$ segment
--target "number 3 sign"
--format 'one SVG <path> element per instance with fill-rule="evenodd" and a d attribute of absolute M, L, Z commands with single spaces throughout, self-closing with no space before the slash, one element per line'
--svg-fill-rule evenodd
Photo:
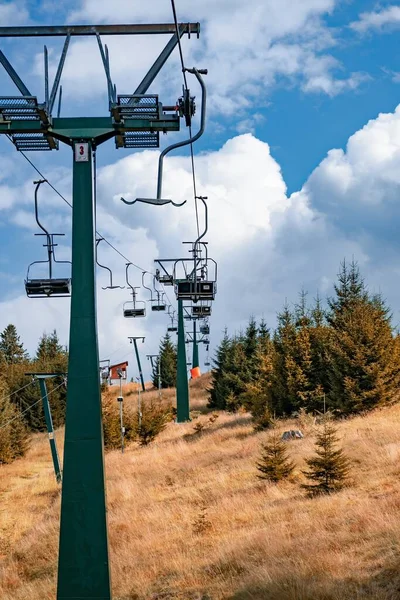
<path fill-rule="evenodd" d="M 75 161 L 78 162 L 87 162 L 89 159 L 89 152 L 88 143 L 75 143 Z"/>

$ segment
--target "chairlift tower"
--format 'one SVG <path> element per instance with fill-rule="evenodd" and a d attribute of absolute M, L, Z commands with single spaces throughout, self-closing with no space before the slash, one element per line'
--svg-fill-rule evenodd
<path fill-rule="evenodd" d="M 199 350 L 197 340 L 197 324 L 196 319 L 193 319 L 193 344 L 192 363 L 192 367 L 193 369 L 197 367 L 199 367 Z"/>
<path fill-rule="evenodd" d="M 199 23 L 180 24 L 153 24 L 8 27 L 0 27 L 0 37 L 7 38 L 49 37 L 58 36 L 66 38 L 52 88 L 49 94 L 48 54 L 45 46 L 45 101 L 41 104 L 29 91 L 4 54 L 0 50 L 0 61 L 20 92 L 20 96 L 0 98 L 0 133 L 8 136 L 19 151 L 56 150 L 60 142 L 71 147 L 73 162 L 72 256 L 72 284 L 66 425 L 65 437 L 57 596 L 57 600 L 111 600 L 111 590 L 106 511 L 103 440 L 102 433 L 100 383 L 98 375 L 99 358 L 96 319 L 94 195 L 92 165 L 96 150 L 100 144 L 114 137 L 117 148 L 156 148 L 159 144 L 159 132 L 179 131 L 180 119 L 175 106 L 164 108 L 156 95 L 146 95 L 147 90 L 184 34 L 200 34 Z M 96 36 L 106 75 L 110 113 L 104 117 L 60 117 L 60 110 L 55 118 L 53 112 L 71 36 Z M 133 94 L 117 96 L 111 77 L 107 46 L 102 46 L 101 35 L 140 35 L 144 34 L 170 34 L 171 38 Z"/>
<path fill-rule="evenodd" d="M 185 336 L 184 321 L 183 300 L 178 298 L 178 334 L 177 357 L 177 377 L 176 381 L 177 395 L 177 423 L 181 423 L 190 421 L 189 392 L 188 379 L 186 365 L 186 355 Z"/>
<path fill-rule="evenodd" d="M 145 392 L 145 385 L 144 380 L 141 363 L 138 349 L 137 344 L 137 340 L 141 340 L 143 344 L 144 343 L 145 337 L 141 336 L 128 336 L 129 341 L 134 345 L 135 352 L 138 368 L 142 391 Z"/>

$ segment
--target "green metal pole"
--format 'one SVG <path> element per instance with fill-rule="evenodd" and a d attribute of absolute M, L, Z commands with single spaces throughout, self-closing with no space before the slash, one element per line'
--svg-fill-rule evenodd
<path fill-rule="evenodd" d="M 140 358 L 138 349 L 137 345 L 137 341 L 134 337 L 133 340 L 135 351 L 138 367 L 140 379 L 142 387 L 142 391 L 145 392 L 145 385 L 143 375 Z"/>
<path fill-rule="evenodd" d="M 193 347 L 192 364 L 192 368 L 199 367 L 199 350 L 197 340 L 197 329 L 196 325 L 197 325 L 196 319 L 194 319 L 193 322 Z"/>
<path fill-rule="evenodd" d="M 91 142 L 86 140 L 74 146 L 73 184 L 72 249 L 72 288 L 66 420 L 61 511 L 57 600 L 111 600 L 111 591 L 108 552 L 101 400 L 98 372 L 99 361 L 96 323 L 94 205 L 92 185 Z"/>
<path fill-rule="evenodd" d="M 189 401 L 189 391 L 186 364 L 185 331 L 184 333 L 183 303 L 182 299 L 178 299 L 178 338 L 177 361 L 177 423 L 185 422 L 190 420 Z"/>
<path fill-rule="evenodd" d="M 56 442 L 54 435 L 54 431 L 50 407 L 48 398 L 47 389 L 46 383 L 44 378 L 38 378 L 39 382 L 40 389 L 45 419 L 49 440 L 53 463 L 56 479 L 58 483 L 61 483 L 62 477 L 59 459 Z"/>

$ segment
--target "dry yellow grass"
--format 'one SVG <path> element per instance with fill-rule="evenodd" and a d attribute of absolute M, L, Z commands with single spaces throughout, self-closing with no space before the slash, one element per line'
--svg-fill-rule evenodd
<path fill-rule="evenodd" d="M 114 599 L 123 600 L 354 600 L 358 599 L 393 600 L 400 598 L 400 439 L 400 405 L 340 423 L 339 430 L 343 445 L 354 464 L 352 486 L 336 495 L 308 500 L 299 487 L 304 459 L 313 452 L 314 431 L 308 428 L 304 440 L 289 442 L 290 455 L 298 465 L 296 481 L 274 485 L 258 480 L 255 465 L 261 443 L 268 433 L 254 433 L 249 416 L 220 414 L 212 424 L 205 408 L 204 390 L 208 378 L 202 378 L 193 385 L 194 407 L 204 412 L 196 421 L 182 425 L 171 424 L 151 446 L 143 448 L 131 445 L 123 456 L 115 450 L 106 456 L 111 561 Z M 46 436 L 36 435 L 27 458 L 0 468 L 0 599 L 5 600 L 54 600 L 55 594 L 59 509 L 59 492 L 53 476 Z M 204 421 L 205 427 L 201 434 L 194 432 L 194 424 Z M 281 430 L 296 427 L 288 420 L 278 425 Z M 126 399 L 135 403 L 135 393 Z M 163 394 L 174 396 L 173 390 Z"/>

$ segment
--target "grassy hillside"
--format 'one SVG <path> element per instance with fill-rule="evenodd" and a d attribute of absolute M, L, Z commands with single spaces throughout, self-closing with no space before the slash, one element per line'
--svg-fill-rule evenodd
<path fill-rule="evenodd" d="M 249 414 L 230 415 L 222 413 L 211 424 L 205 398 L 206 376 L 192 386 L 193 409 L 202 413 L 191 423 L 182 425 L 170 424 L 152 446 L 140 448 L 132 444 L 124 454 L 114 450 L 106 455 L 108 507 L 113 590 L 115 600 L 269 600 L 353 600 L 357 599 L 394 600 L 400 598 L 400 405 L 339 423 L 339 432 L 343 446 L 354 464 L 351 487 L 331 497 L 307 499 L 300 487 L 305 458 L 313 452 L 315 430 L 311 424 L 302 428 L 306 438 L 288 443 L 290 455 L 298 466 L 294 482 L 275 485 L 258 480 L 255 466 L 261 442 L 270 434 L 254 433 Z M 55 600 L 60 492 L 54 479 L 46 435 L 35 435 L 27 457 L 12 464 L 0 467 L 0 599 L 5 600 Z M 279 430 L 299 427 L 298 423 L 281 421 Z M 194 427 L 200 421 L 206 426 L 197 434 Z M 136 402 L 136 395 L 132 392 L 125 401 Z M 62 430 L 56 436 L 61 447 Z M 132 386 L 126 386 L 125 396 Z"/>

